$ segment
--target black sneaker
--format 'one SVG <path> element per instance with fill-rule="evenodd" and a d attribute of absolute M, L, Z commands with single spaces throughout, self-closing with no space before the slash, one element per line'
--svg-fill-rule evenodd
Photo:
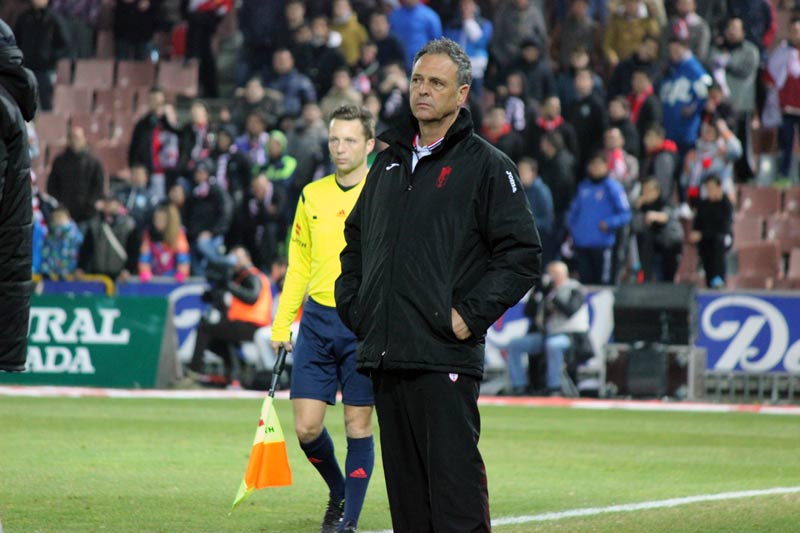
<path fill-rule="evenodd" d="M 344 514 L 344 498 L 338 502 L 330 498 L 326 510 L 321 526 L 320 531 L 322 533 L 337 533 Z"/>

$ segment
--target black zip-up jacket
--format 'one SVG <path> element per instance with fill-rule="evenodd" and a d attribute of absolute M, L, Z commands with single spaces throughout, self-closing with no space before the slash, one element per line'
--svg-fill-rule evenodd
<path fill-rule="evenodd" d="M 539 277 L 541 247 L 533 216 L 511 160 L 473 132 L 470 114 L 463 108 L 440 145 L 411 172 L 412 148 L 417 121 L 411 119 L 406 126 L 389 131 L 380 137 L 390 147 L 379 154 L 370 170 L 361 195 L 345 224 L 346 246 L 341 255 L 342 272 L 336 283 L 335 295 L 339 317 L 358 336 L 357 368 L 364 373 L 373 369 L 439 371 L 483 377 L 485 332 L 508 308 L 518 302 Z M 456 308 L 473 335 L 461 342 L 452 331 L 451 308 Z"/>
<path fill-rule="evenodd" d="M 32 120 L 35 114 L 38 91 L 34 74 L 22 66 L 23 57 L 7 24 L 0 19 L 0 371 L 22 371 L 25 367 L 30 305 L 30 298 L 34 288 L 31 279 L 32 249 L 32 209 L 28 137 L 25 122 Z"/>

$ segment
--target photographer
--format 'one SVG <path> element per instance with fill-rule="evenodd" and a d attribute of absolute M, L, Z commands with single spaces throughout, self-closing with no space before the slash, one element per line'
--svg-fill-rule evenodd
<path fill-rule="evenodd" d="M 542 277 L 542 287 L 534 290 L 525 308 L 525 314 L 532 319 L 528 334 L 510 341 L 506 347 L 508 351 L 507 357 L 512 388 L 512 395 L 524 395 L 528 393 L 529 377 L 522 364 L 522 356 L 527 353 L 531 358 L 545 354 L 547 358 L 547 393 L 552 396 L 561 393 L 561 375 L 564 362 L 572 355 L 577 362 L 582 362 L 591 358 L 591 350 L 588 337 L 589 325 L 589 315 L 584 287 L 577 281 L 570 278 L 567 266 L 562 262 L 554 261 L 547 265 L 547 276 Z"/>
<path fill-rule="evenodd" d="M 198 327 L 194 351 L 189 370 L 197 374 L 194 378 L 200 383 L 205 383 L 209 380 L 204 374 L 204 351 L 208 348 L 222 358 L 225 366 L 225 374 L 226 382 L 233 387 L 239 387 L 239 367 L 235 349 L 237 343 L 252 340 L 256 331 L 261 327 L 269 325 L 272 320 L 272 294 L 269 279 L 252 265 L 249 253 L 242 247 L 234 247 L 229 256 L 235 261 L 232 267 L 228 264 L 216 262 L 209 265 L 208 275 L 212 288 L 203 295 L 203 300 L 210 303 L 225 315 L 214 320 L 215 313 L 205 314 Z"/>

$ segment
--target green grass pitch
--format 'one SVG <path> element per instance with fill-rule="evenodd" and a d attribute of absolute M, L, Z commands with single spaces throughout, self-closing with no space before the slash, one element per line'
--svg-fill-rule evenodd
<path fill-rule="evenodd" d="M 228 511 L 245 469 L 260 408 L 259 400 L 182 400 L 0 397 L 0 516 L 5 532 L 308 532 L 318 530 L 327 496 L 324 484 L 302 454 L 294 436 L 290 401 L 276 401 L 289 452 L 295 485 L 258 491 L 229 517 Z M 800 421 L 797 417 L 742 413 L 691 413 L 483 406 L 481 449 L 487 466 L 492 517 L 501 518 L 737 491 L 800 486 Z M 498 526 L 496 532 L 571 531 L 652 531 L 785 532 L 800 531 L 800 495 L 796 493 L 699 503 L 678 507 Z M 360 525 L 362 531 L 386 530 L 391 527 L 379 453 Z M 329 409 L 327 422 L 343 464 L 345 449 L 341 406 Z"/>

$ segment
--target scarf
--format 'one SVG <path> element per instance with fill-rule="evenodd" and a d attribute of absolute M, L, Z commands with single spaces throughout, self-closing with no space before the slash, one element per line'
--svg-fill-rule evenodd
<path fill-rule="evenodd" d="M 537 118 L 536 122 L 538 126 L 546 132 L 550 132 L 554 131 L 560 127 L 565 121 L 563 117 L 560 115 L 551 120 L 548 120 L 543 117 Z"/>
<path fill-rule="evenodd" d="M 653 88 L 651 85 L 644 93 L 640 94 L 631 93 L 628 97 L 628 101 L 630 105 L 630 116 L 632 124 L 636 124 L 638 120 L 639 114 L 644 103 L 653 93 Z"/>

